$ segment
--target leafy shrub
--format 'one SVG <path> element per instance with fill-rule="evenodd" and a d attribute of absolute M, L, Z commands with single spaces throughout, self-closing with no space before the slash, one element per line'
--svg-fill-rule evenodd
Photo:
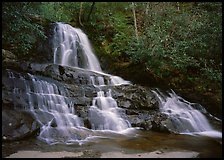
<path fill-rule="evenodd" d="M 198 72 L 203 71 L 200 76 L 207 75 L 212 80 L 219 81 L 221 71 L 212 69 L 213 64 L 220 64 L 221 62 L 222 45 L 221 10 L 221 3 L 200 3 L 197 5 L 188 6 L 182 9 L 182 8 L 178 11 L 174 3 L 158 3 L 156 4 L 151 4 L 150 13 L 151 13 L 148 18 L 144 17 L 144 27 L 138 41 L 133 37 L 129 44 L 127 53 L 134 62 L 139 63 L 144 63 L 146 68 L 148 68 L 158 76 L 163 77 L 167 76 L 167 71 L 173 72 L 178 70 L 184 74 L 188 72 L 189 68 L 193 68 Z"/>
<path fill-rule="evenodd" d="M 3 47 L 7 49 L 13 50 L 15 54 L 16 54 L 20 57 L 27 55 L 33 44 L 36 42 L 37 38 L 41 38 L 44 39 L 45 37 L 43 30 L 43 27 L 37 24 L 33 24 L 32 21 L 28 15 L 29 14 L 33 14 L 36 12 L 36 8 L 38 4 L 39 3 L 21 2 L 5 2 L 3 3 L 2 26 L 2 35 Z"/>

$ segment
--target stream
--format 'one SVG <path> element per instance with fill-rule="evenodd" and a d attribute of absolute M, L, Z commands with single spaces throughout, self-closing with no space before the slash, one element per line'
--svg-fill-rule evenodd
<path fill-rule="evenodd" d="M 2 143 L 2 157 L 6 157 L 10 155 L 19 151 L 30 151 L 55 152 L 60 152 L 64 151 L 71 152 L 85 152 L 81 157 L 94 158 L 100 157 L 101 153 L 114 152 L 120 152 L 128 154 L 141 153 L 151 152 L 155 151 L 159 151 L 158 154 L 162 152 L 175 151 L 193 151 L 199 153 L 198 158 L 218 158 L 222 157 L 222 139 L 218 138 L 214 138 L 203 136 L 195 136 L 175 134 L 159 133 L 161 132 L 144 131 L 138 130 L 131 135 L 127 136 L 115 134 L 111 134 L 109 138 L 102 138 L 94 139 L 91 141 L 82 145 L 75 144 L 67 145 L 63 144 L 49 145 L 35 138 L 28 139 L 14 142 L 10 143 Z M 26 155 L 23 156 L 26 157 Z"/>

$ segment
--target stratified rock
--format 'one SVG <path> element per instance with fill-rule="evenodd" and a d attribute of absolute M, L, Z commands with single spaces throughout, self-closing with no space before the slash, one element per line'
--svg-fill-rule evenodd
<path fill-rule="evenodd" d="M 18 66 L 17 70 L 11 69 L 3 70 L 2 85 L 2 100 L 4 108 L 3 125 L 4 131 L 3 138 L 9 140 L 16 140 L 31 135 L 33 135 L 34 131 L 38 130 L 38 122 L 23 115 L 23 112 L 16 112 L 19 110 L 25 110 L 29 113 L 29 97 L 27 96 L 26 85 L 29 84 L 32 91 L 32 77 L 26 73 L 34 75 L 40 80 L 55 85 L 59 88 L 59 94 L 66 97 L 73 105 L 76 115 L 82 119 L 85 127 L 91 128 L 88 116 L 89 109 L 92 104 L 93 98 L 97 96 L 97 93 L 100 89 L 92 83 L 97 83 L 97 77 L 102 77 L 108 85 L 101 87 L 101 91 L 107 92 L 111 89 L 111 94 L 118 104 L 119 109 L 118 111 L 123 119 L 128 120 L 132 127 L 139 127 L 145 130 L 150 130 L 172 132 L 172 127 L 169 123 L 169 118 L 161 114 L 160 114 L 158 101 L 153 93 L 147 88 L 137 85 L 122 85 L 114 86 L 109 84 L 110 80 L 110 75 L 98 73 L 78 68 L 74 68 L 53 64 L 40 64 L 27 62 L 28 63 Z M 11 123 L 12 113 L 15 118 L 12 124 L 16 124 L 17 127 L 8 127 L 7 124 Z M 38 104 L 37 100 L 33 98 L 33 104 Z M 36 111 L 36 114 L 41 116 L 41 112 Z M 38 110 L 38 105 L 35 105 L 34 108 Z M 43 116 L 51 119 L 51 115 L 47 116 Z M 10 134 L 6 134 L 10 130 Z M 92 81 L 95 77 L 95 82 Z M 53 121 L 51 126 L 54 126 Z M 48 121 L 46 118 L 46 120 L 42 119 L 44 121 Z M 34 128 L 31 128 L 33 124 Z M 32 117 L 31 114 L 28 116 Z M 14 76 L 13 78 L 9 76 Z"/>

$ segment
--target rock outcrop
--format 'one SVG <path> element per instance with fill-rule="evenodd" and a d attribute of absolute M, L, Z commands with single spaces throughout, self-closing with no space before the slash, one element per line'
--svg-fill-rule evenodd
<path fill-rule="evenodd" d="M 50 63 L 48 64 L 29 63 L 29 62 L 18 63 L 11 58 L 11 61 L 6 63 L 2 71 L 3 75 L 2 80 L 2 100 L 3 104 L 2 111 L 2 140 L 17 140 L 28 136 L 35 135 L 40 127 L 38 123 L 32 115 L 27 109 L 29 105 L 29 99 L 27 98 L 25 85 L 24 81 L 30 82 L 31 80 L 28 73 L 37 76 L 44 81 L 54 84 L 66 90 L 66 96 L 72 101 L 77 115 L 82 118 L 85 127 L 90 128 L 90 123 L 88 119 L 88 110 L 91 105 L 93 98 L 96 97 L 99 87 L 93 85 L 91 80 L 95 78 L 95 82 L 97 85 L 97 77 L 102 77 L 107 84 L 107 85 L 100 87 L 105 92 L 110 89 L 112 97 L 116 100 L 120 109 L 119 111 L 122 117 L 130 122 L 133 127 L 139 127 L 145 130 L 169 131 L 166 116 L 159 112 L 159 107 L 155 95 L 151 92 L 149 88 L 145 88 L 137 85 L 121 85 L 115 86 L 110 84 L 110 75 L 98 73 L 78 68 L 73 68 Z M 10 73 L 13 73 L 14 79 L 10 78 Z M 12 67 L 15 62 L 17 67 Z"/>

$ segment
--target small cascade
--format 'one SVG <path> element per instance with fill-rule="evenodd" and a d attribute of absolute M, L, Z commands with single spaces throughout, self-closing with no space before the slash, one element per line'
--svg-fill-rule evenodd
<path fill-rule="evenodd" d="M 173 125 L 178 132 L 184 134 L 188 134 L 203 135 L 215 137 L 222 137 L 222 133 L 213 129 L 209 123 L 205 115 L 198 110 L 194 108 L 193 107 L 194 103 L 191 103 L 179 96 L 173 91 L 167 96 L 165 95 L 157 89 L 158 90 L 152 90 L 152 91 L 157 97 L 159 101 L 160 107 L 160 111 L 165 114 L 169 116 L 169 117 L 172 121 Z"/>
<path fill-rule="evenodd" d="M 118 111 L 119 109 L 117 105 L 117 102 L 112 98 L 111 94 L 111 90 L 109 90 L 106 94 L 102 91 L 97 92 L 97 97 L 94 98 L 92 102 L 92 105 L 89 110 L 89 121 L 90 119 L 92 129 L 97 130 L 106 130 L 121 131 L 131 127 L 130 123 L 127 121 L 126 121 L 120 116 Z"/>
<path fill-rule="evenodd" d="M 130 82 L 128 81 L 123 80 L 121 77 L 116 76 L 112 76 L 110 77 L 111 79 L 111 84 L 113 85 L 117 85 L 130 84 Z"/>
<path fill-rule="evenodd" d="M 73 142 L 80 139 L 77 131 L 75 132 L 78 128 L 83 126 L 83 122 L 75 113 L 75 112 L 72 100 L 66 96 L 66 90 L 62 87 L 59 88 L 58 85 L 49 82 L 28 73 L 25 78 L 20 74 L 15 76 L 13 72 L 9 72 L 9 78 L 15 81 L 14 84 L 18 83 L 18 79 L 22 81 L 25 86 L 26 99 L 28 100 L 28 106 L 23 109 L 30 111 L 31 113 L 39 123 L 41 125 L 40 132 L 38 138 L 50 144 L 59 143 L 68 143 Z M 14 94 L 18 94 L 18 88 L 13 88 Z"/>
<path fill-rule="evenodd" d="M 105 86 L 106 85 L 105 80 L 103 76 L 90 76 L 91 81 L 92 85 L 97 86 Z M 108 85 L 108 82 L 107 83 Z"/>
<path fill-rule="evenodd" d="M 90 76 L 90 78 L 92 85 L 94 85 L 96 87 L 104 86 L 109 85 L 115 86 L 122 85 L 129 85 L 130 83 L 130 82 L 125 80 L 120 77 L 107 74 L 101 74 L 107 76 L 110 78 L 106 80 L 103 76 Z"/>

